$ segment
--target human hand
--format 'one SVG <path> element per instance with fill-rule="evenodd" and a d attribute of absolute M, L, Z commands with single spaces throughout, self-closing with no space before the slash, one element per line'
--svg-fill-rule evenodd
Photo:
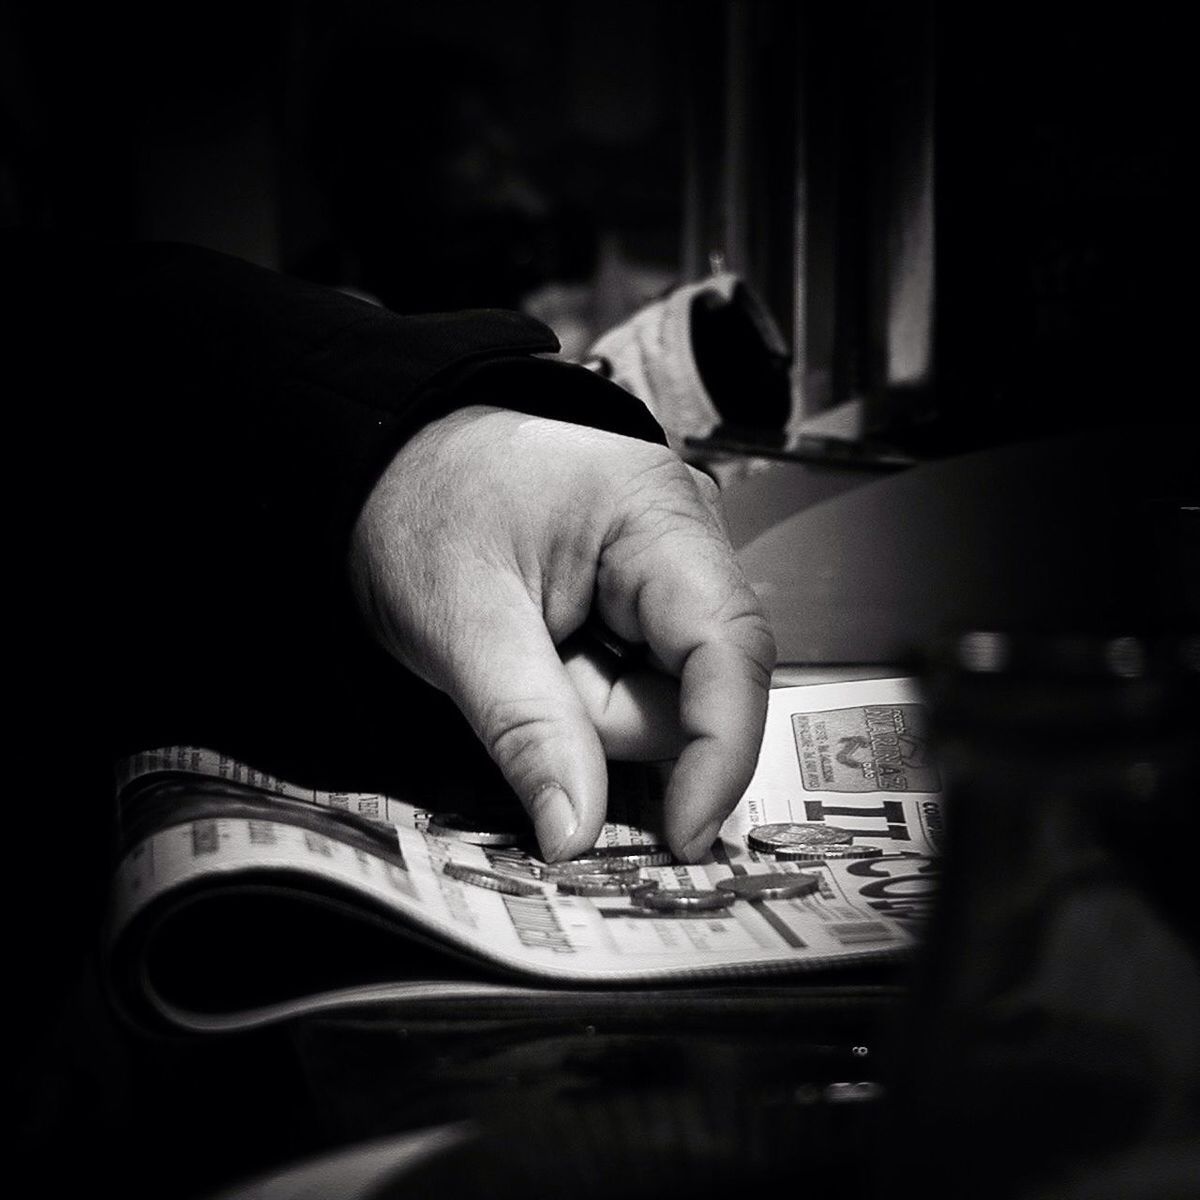
<path fill-rule="evenodd" d="M 604 819 L 607 799 L 606 755 L 615 758 L 677 758 L 666 790 L 664 822 L 669 845 L 680 859 L 702 858 L 751 778 L 760 745 L 775 646 L 763 611 L 736 564 L 720 515 L 716 485 L 664 448 L 612 433 L 476 405 L 430 423 L 401 449 L 368 498 L 355 527 L 350 558 L 352 585 L 373 634 L 402 664 L 453 698 L 532 817 L 545 859 L 569 858 L 593 847 Z M 557 650 L 593 613 L 624 640 L 647 645 L 653 665 L 613 678 L 593 653 Z"/>

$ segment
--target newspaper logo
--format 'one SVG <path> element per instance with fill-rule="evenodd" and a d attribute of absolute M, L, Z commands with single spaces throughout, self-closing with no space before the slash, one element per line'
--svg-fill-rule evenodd
<path fill-rule="evenodd" d="M 845 792 L 931 792 L 939 790 L 940 780 L 929 750 L 926 719 L 921 704 L 883 704 L 792 715 L 792 721 L 803 786 L 808 791 Z"/>

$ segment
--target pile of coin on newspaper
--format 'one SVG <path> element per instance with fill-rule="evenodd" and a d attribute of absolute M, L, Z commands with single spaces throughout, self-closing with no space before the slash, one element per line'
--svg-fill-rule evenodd
<path fill-rule="evenodd" d="M 735 874 L 717 882 L 715 888 L 661 888 L 657 881 L 642 878 L 642 868 L 675 864 L 670 852 L 659 847 L 634 845 L 601 847 L 588 856 L 557 863 L 545 863 L 516 848 L 529 841 L 529 833 L 454 814 L 444 814 L 429 823 L 428 833 L 488 847 L 491 869 L 450 862 L 443 868 L 445 875 L 468 884 L 514 896 L 543 896 L 547 884 L 566 895 L 627 899 L 634 906 L 666 915 L 704 914 L 726 909 L 739 899 L 754 901 L 792 899 L 820 890 L 820 877 L 798 871 L 763 874 Z M 756 826 L 747 835 L 747 845 L 753 850 L 781 861 L 818 864 L 826 860 L 876 856 L 882 853 L 878 848 L 854 846 L 854 831 L 820 824 L 790 822 Z"/>
<path fill-rule="evenodd" d="M 876 847 L 854 845 L 855 832 L 846 828 L 811 822 L 784 822 L 753 827 L 747 834 L 747 844 L 750 849 L 778 860 L 819 863 L 827 860 L 874 857 L 880 856 L 883 851 Z"/>

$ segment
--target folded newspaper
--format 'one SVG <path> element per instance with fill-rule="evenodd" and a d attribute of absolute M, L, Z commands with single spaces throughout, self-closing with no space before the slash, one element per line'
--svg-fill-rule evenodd
<path fill-rule="evenodd" d="M 377 793 L 326 792 L 300 787 L 203 748 L 177 745 L 141 753 L 123 763 L 119 793 L 126 850 L 118 869 L 108 933 L 118 998 L 141 1017 L 196 1031 L 244 1028 L 355 1002 L 519 997 L 550 990 L 627 987 L 755 987 L 789 973 L 899 958 L 917 941 L 934 891 L 942 816 L 939 772 L 929 753 L 923 708 L 913 680 L 892 679 L 777 688 L 771 694 L 763 746 L 754 777 L 704 863 L 687 865 L 669 861 L 655 831 L 658 793 L 646 772 L 614 775 L 609 814 L 597 850 L 636 863 L 638 887 L 569 888 L 537 859 L 535 843 L 489 845 L 461 839 L 447 817 Z M 760 831 L 791 825 L 835 833 L 843 848 L 827 855 L 775 853 Z M 686 892 L 723 893 L 723 907 L 679 907 L 673 902 Z M 758 890 L 762 875 L 798 876 L 771 890 Z M 647 891 L 666 896 L 665 906 L 643 903 Z"/>

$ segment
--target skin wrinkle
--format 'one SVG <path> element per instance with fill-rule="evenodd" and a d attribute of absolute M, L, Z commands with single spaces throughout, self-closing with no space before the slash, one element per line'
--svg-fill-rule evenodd
<path fill-rule="evenodd" d="M 497 603 L 473 619 L 464 620 L 460 605 L 447 604 L 444 608 L 449 635 L 438 639 L 438 643 L 445 647 L 445 653 L 455 668 L 453 674 L 460 678 L 478 678 L 485 675 L 494 656 L 498 638 L 508 627 L 502 615 L 506 610 L 501 597 L 496 596 Z M 510 587 L 512 598 L 518 604 L 525 600 L 524 593 L 517 588 Z"/>
<path fill-rule="evenodd" d="M 671 611 L 675 608 L 674 597 L 680 589 L 680 580 L 672 580 L 669 585 L 661 580 L 646 579 L 635 593 L 635 617 L 643 629 L 653 629 L 655 614 L 664 611 Z M 709 628 L 688 631 L 690 646 L 674 649 L 675 658 L 665 660 L 668 669 L 682 677 L 686 656 L 698 646 L 722 639 L 711 606 L 705 604 L 705 625 Z M 713 636 L 712 629 L 716 624 L 717 636 Z M 718 606 L 725 601 L 718 601 Z"/>
<path fill-rule="evenodd" d="M 571 472 L 572 483 L 577 484 L 580 494 L 574 508 L 589 515 L 584 527 L 572 530 L 566 539 L 559 531 L 546 549 L 548 569 L 542 573 L 539 560 L 536 591 L 530 586 L 530 599 L 540 605 L 547 627 L 557 645 L 582 627 L 592 606 L 598 568 L 602 553 L 603 529 L 607 522 L 601 522 L 597 515 L 602 506 L 596 502 L 597 495 L 605 497 L 604 489 L 598 485 L 598 479 L 584 477 L 584 471 Z M 589 466 L 588 477 L 594 473 Z M 527 586 L 531 583 L 526 574 Z"/>
<path fill-rule="evenodd" d="M 488 628 L 475 622 L 461 622 L 460 603 L 455 602 L 477 573 L 477 547 L 462 546 L 454 539 L 441 539 L 434 533 L 432 543 L 438 547 L 431 559 L 420 565 L 418 580 L 412 579 L 413 559 L 398 564 L 393 583 L 397 591 L 430 596 L 435 602 L 408 613 L 408 622 L 391 617 L 387 625 L 396 641 L 391 652 L 425 680 L 445 691 L 445 687 L 426 666 L 422 655 L 413 655 L 413 648 L 425 644 L 445 647 L 449 659 L 470 661 L 484 657 L 474 652 L 476 644 L 487 644 Z"/>
<path fill-rule="evenodd" d="M 765 650 L 765 653 L 747 652 L 746 658 L 755 676 L 753 682 L 765 691 L 769 689 L 772 674 L 777 657 L 777 651 L 773 636 L 764 621 L 756 620 L 755 624 L 759 649 Z"/>
<path fill-rule="evenodd" d="M 657 500 L 650 508 L 649 513 L 643 511 L 636 517 L 636 529 L 632 518 L 624 517 L 605 540 L 601 551 L 608 552 L 628 540 L 643 538 L 647 532 L 661 534 L 664 524 L 670 529 L 679 526 L 721 541 L 718 525 L 708 526 L 696 510 L 694 501 L 700 498 L 687 478 L 673 481 L 675 485 L 667 495 Z M 707 507 L 702 505 L 701 512 L 709 516 Z"/>
<path fill-rule="evenodd" d="M 758 627 L 758 634 L 766 634 L 765 623 L 760 618 L 753 592 L 748 586 L 739 582 L 739 586 L 732 588 L 724 600 L 720 602 L 713 615 L 714 620 L 720 628 L 739 626 L 743 622 L 750 622 Z M 721 637 L 716 640 L 728 642 L 729 637 Z"/>
<path fill-rule="evenodd" d="M 706 475 L 692 469 L 692 481 L 697 487 L 702 501 L 709 516 L 719 531 L 723 540 L 728 543 L 730 539 L 728 525 L 722 506 L 720 488 Z"/>
<path fill-rule="evenodd" d="M 554 544 L 545 549 L 553 569 L 544 573 L 542 569 L 543 549 L 521 537 L 513 544 L 518 571 L 522 578 L 529 598 L 548 615 L 542 598 L 547 589 L 547 577 L 552 579 L 558 576 L 557 563 L 562 552 Z M 463 497 L 485 517 L 484 527 L 490 527 L 494 520 L 495 499 L 491 489 L 484 484 L 484 472 L 472 473 L 472 486 Z M 595 536 L 590 530 L 574 538 L 578 544 L 566 552 L 574 574 L 577 565 L 583 573 L 589 573 L 596 559 L 594 547 Z M 525 529 L 537 528 L 536 511 L 541 493 L 532 493 L 515 498 L 519 514 L 519 527 Z M 520 423 L 512 433 L 512 440 L 517 443 L 522 439 L 537 443 L 546 441 L 534 420 L 530 419 Z M 560 640 L 574 629 L 562 627 L 566 624 L 583 622 L 580 616 L 575 622 L 558 621 L 550 626 Z M 486 461 L 486 452 L 473 448 L 471 458 Z M 488 555 L 488 561 L 501 566 L 506 558 L 501 550 L 494 560 Z M 564 473 L 573 481 L 579 479 L 579 471 Z M 575 610 L 576 602 L 572 597 L 567 606 L 568 610 Z M 585 511 L 594 511 L 594 505 L 586 504 Z M 519 445 L 513 449 L 515 455 L 521 452 Z M 595 491 L 591 485 L 586 491 Z M 562 590 L 556 583 L 555 590 Z"/>
<path fill-rule="evenodd" d="M 660 536 L 622 552 L 615 552 L 602 562 L 599 574 L 601 591 L 617 594 L 627 591 L 626 579 L 641 579 L 632 597 L 637 601 L 630 608 L 631 615 L 643 628 L 647 627 L 646 619 L 650 611 L 643 606 L 641 592 L 643 586 L 661 584 L 662 580 L 655 580 L 642 572 L 641 565 L 649 555 L 652 559 L 656 550 L 661 548 L 662 542 Z M 719 563 L 721 556 L 713 552 L 720 546 L 710 535 L 696 532 L 680 531 L 670 540 L 678 545 L 683 542 L 695 547 L 697 552 L 691 564 L 694 568 L 698 559 Z M 691 570 L 693 578 L 699 572 Z"/>
<path fill-rule="evenodd" d="M 569 584 L 561 584 L 554 580 L 548 584 L 541 605 L 544 620 L 556 645 L 560 644 L 582 627 L 591 608 L 591 597 L 594 592 L 589 579 L 587 589 L 583 589 L 584 576 L 582 571 L 572 571 L 568 573 Z"/>
<path fill-rule="evenodd" d="M 532 751 L 540 748 L 547 736 L 558 736 L 552 720 L 543 713 L 530 716 L 509 716 L 514 710 L 519 713 L 524 705 L 538 706 L 539 701 L 525 698 L 490 706 L 484 710 L 479 734 L 489 752 L 495 760 L 506 762 L 513 771 L 519 773 L 524 758 Z"/>
<path fill-rule="evenodd" d="M 419 516 L 410 524 L 417 529 L 426 551 L 426 558 L 421 560 L 422 572 L 420 584 L 439 590 L 439 580 L 447 565 L 461 576 L 469 577 L 476 562 L 488 570 L 507 568 L 507 560 L 497 531 L 491 522 L 475 523 L 480 535 L 468 541 L 459 536 L 462 522 L 449 520 L 440 516 L 435 520 L 421 520 Z M 440 514 L 446 507 L 441 498 L 452 491 L 444 479 L 433 497 L 433 511 Z M 406 526 L 402 513 L 396 520 L 396 528 L 403 530 Z M 401 565 L 401 569 L 410 569 L 414 559 L 410 557 Z M 481 505 L 479 510 L 487 513 L 487 506 Z"/>
<path fill-rule="evenodd" d="M 646 479 L 650 476 L 667 475 L 667 490 L 673 492 L 680 484 L 679 468 L 683 467 L 686 480 L 686 467 L 678 460 L 671 457 L 660 457 L 656 454 L 657 461 L 642 467 L 636 472 L 628 487 L 627 496 L 630 501 L 635 501 L 647 490 Z M 629 503 L 618 513 L 616 522 L 611 522 L 601 547 L 601 553 L 607 552 L 615 544 L 619 544 L 629 533 L 629 526 L 632 522 L 644 520 L 644 509 Z M 659 507 L 660 502 L 656 500 L 654 507 Z M 661 451 L 662 456 L 666 456 L 669 452 Z"/>
<path fill-rule="evenodd" d="M 711 537 L 712 533 L 696 520 L 695 512 L 685 504 L 683 496 L 677 499 L 677 507 L 661 501 L 653 506 L 648 513 L 643 513 L 639 518 L 636 530 L 624 525 L 620 537 L 603 549 L 608 553 L 630 541 L 637 544 L 628 551 L 633 554 L 642 543 L 659 539 L 666 533 L 691 530 Z"/>
<path fill-rule="evenodd" d="M 646 463 L 635 470 L 629 481 L 628 488 L 629 494 L 635 499 L 648 489 L 653 493 L 657 491 L 659 486 L 659 476 L 665 476 L 665 482 L 668 488 L 679 483 L 681 478 L 687 478 L 687 467 L 675 455 L 663 448 L 646 446 L 642 448 Z"/>
<path fill-rule="evenodd" d="M 595 589 L 600 537 L 590 521 L 586 527 L 568 539 L 556 538 L 550 550 L 550 564 L 541 603 L 548 627 L 558 642 L 568 636 L 582 624 L 590 610 Z M 566 611 L 561 615 L 556 611 L 560 607 Z"/>

